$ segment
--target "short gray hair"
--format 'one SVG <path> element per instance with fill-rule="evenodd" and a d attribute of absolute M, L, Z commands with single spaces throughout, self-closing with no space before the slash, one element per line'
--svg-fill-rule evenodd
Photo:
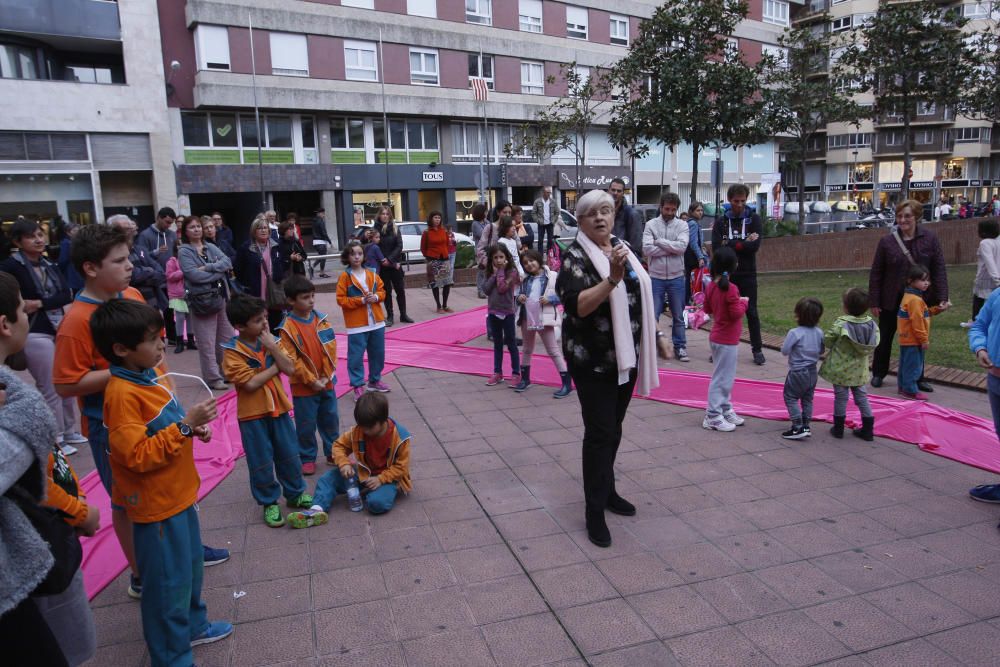
<path fill-rule="evenodd" d="M 107 218 L 106 224 L 110 226 L 116 226 L 117 224 L 124 223 L 133 222 L 129 216 L 125 214 L 116 214 Z"/>
<path fill-rule="evenodd" d="M 597 190 L 595 189 L 588 192 L 578 199 L 576 205 L 576 215 L 578 219 L 591 214 L 603 205 L 606 204 L 614 208 L 614 200 L 610 194 L 603 190 Z"/>

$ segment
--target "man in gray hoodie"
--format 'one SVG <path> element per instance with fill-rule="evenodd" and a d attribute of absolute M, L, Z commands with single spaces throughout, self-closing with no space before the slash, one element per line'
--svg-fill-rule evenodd
<path fill-rule="evenodd" d="M 689 244 L 689 232 L 687 222 L 675 216 L 681 202 L 677 194 L 668 192 L 660 197 L 660 216 L 647 222 L 642 237 L 642 252 L 648 262 L 648 271 L 651 278 L 656 321 L 658 321 L 664 307 L 664 301 L 668 298 L 672 317 L 672 341 L 676 358 L 684 363 L 689 360 L 686 350 L 686 335 L 683 313 L 685 305 L 685 281 L 684 254 Z"/>

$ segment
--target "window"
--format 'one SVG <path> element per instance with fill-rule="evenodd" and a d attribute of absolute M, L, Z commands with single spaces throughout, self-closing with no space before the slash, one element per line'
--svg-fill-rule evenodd
<path fill-rule="evenodd" d="M 406 125 L 408 150 L 412 151 L 417 150 L 438 150 L 437 122 L 431 121 L 407 121 Z"/>
<path fill-rule="evenodd" d="M 915 145 L 928 145 L 934 143 L 934 132 L 931 130 L 920 130 L 915 133 Z"/>
<path fill-rule="evenodd" d="M 110 67 L 89 65 L 66 65 L 64 77 L 67 81 L 72 81 L 84 83 L 100 83 L 104 84 L 117 83 L 121 83 L 122 81 L 115 81 L 115 77 Z"/>
<path fill-rule="evenodd" d="M 886 146 L 903 146 L 903 133 L 894 131 L 893 132 L 884 133 L 884 139 L 883 144 Z"/>
<path fill-rule="evenodd" d="M 861 28 L 871 22 L 875 15 L 874 13 L 862 13 L 854 16 L 853 25 L 855 27 Z"/>
<path fill-rule="evenodd" d="M 198 25 L 195 29 L 195 38 L 196 58 L 199 70 L 230 70 L 230 55 L 228 37 L 228 29 L 222 26 Z"/>
<path fill-rule="evenodd" d="M 27 47 L 9 44 L 0 44 L 0 78 L 23 79 L 38 79 L 37 54 L 35 49 Z"/>
<path fill-rule="evenodd" d="M 990 128 L 957 128 L 952 130 L 955 141 L 960 143 L 967 142 L 978 142 L 982 139 L 988 142 L 990 135 Z M 985 133 L 986 137 L 982 137 L 983 133 Z"/>
<path fill-rule="evenodd" d="M 731 37 L 727 39 L 725 50 L 726 48 L 726 54 L 732 56 L 737 56 L 740 51 L 738 38 Z"/>
<path fill-rule="evenodd" d="M 236 114 L 222 113 L 216 114 L 214 113 L 209 115 L 209 122 L 212 144 L 213 147 L 225 147 L 230 148 L 237 147 L 239 143 L 239 135 L 236 124 Z"/>
<path fill-rule="evenodd" d="M 341 0 L 341 5 L 343 6 L 360 8 L 365 9 L 374 9 L 374 0 Z"/>
<path fill-rule="evenodd" d="M 353 118 L 332 118 L 330 121 L 330 134 L 331 148 L 336 149 L 365 149 L 364 126 L 364 120 Z"/>
<path fill-rule="evenodd" d="M 577 65 L 573 68 L 576 76 L 576 82 L 575 89 L 578 91 L 584 88 L 588 83 L 590 76 L 590 67 Z"/>
<path fill-rule="evenodd" d="M 183 142 L 185 146 L 200 147 L 209 147 L 211 144 L 208 129 L 207 114 L 203 113 L 181 113 Z"/>
<path fill-rule="evenodd" d="M 844 148 L 847 146 L 847 135 L 832 135 L 828 137 L 828 148 L 832 150 L 833 149 Z"/>
<path fill-rule="evenodd" d="M 543 64 L 538 62 L 521 61 L 521 90 L 522 94 L 535 94 L 540 95 L 544 94 L 544 71 Z"/>
<path fill-rule="evenodd" d="M 852 27 L 852 16 L 846 16 L 835 19 L 831 22 L 831 32 L 835 33 L 850 30 Z"/>
<path fill-rule="evenodd" d="M 470 23 L 475 23 L 485 25 L 492 25 L 492 11 L 491 0 L 465 0 L 466 14 L 466 21 Z"/>
<path fill-rule="evenodd" d="M 369 42 L 344 41 L 345 61 L 345 72 L 347 80 L 378 81 L 378 70 L 375 43 Z"/>
<path fill-rule="evenodd" d="M 407 13 L 410 15 L 437 18 L 437 13 L 436 0 L 407 0 Z"/>
<path fill-rule="evenodd" d="M 406 150 L 405 143 L 406 139 L 405 122 L 401 120 L 396 120 L 390 119 L 389 124 L 389 136 L 390 150 Z M 385 142 L 384 125 L 382 119 L 373 120 L 373 131 L 374 147 L 377 149 L 385 149 Z"/>
<path fill-rule="evenodd" d="M 474 123 L 452 123 L 453 147 L 453 157 L 466 157 L 478 159 L 481 153 L 480 140 L 480 135 L 482 131 L 482 125 Z"/>
<path fill-rule="evenodd" d="M 419 85 L 439 85 L 438 54 L 436 50 L 415 49 L 411 48 L 409 53 L 411 74 L 411 83 Z"/>
<path fill-rule="evenodd" d="M 785 0 L 764 0 L 763 7 L 763 22 L 784 26 L 789 26 L 789 3 Z"/>
<path fill-rule="evenodd" d="M 276 75 L 297 76 L 308 76 L 309 72 L 308 60 L 307 37 L 303 34 L 297 34 L 277 32 L 270 32 L 270 43 L 272 67 L 272 73 Z"/>
<path fill-rule="evenodd" d="M 917 107 L 917 116 L 933 116 L 936 112 L 936 104 L 933 102 L 918 102 Z"/>
<path fill-rule="evenodd" d="M 260 127 L 265 136 L 261 148 L 292 148 L 292 119 L 288 116 L 269 116 L 261 116 Z M 256 148 L 258 144 L 256 118 L 252 115 L 247 114 L 240 117 L 241 125 L 242 144 L 244 148 Z M 213 123 L 216 116 L 212 114 Z"/>
<path fill-rule="evenodd" d="M 788 64 L 788 48 L 767 44 L 762 44 L 762 55 L 772 57 L 775 61 L 778 67 L 785 68 Z"/>
<path fill-rule="evenodd" d="M 586 40 L 588 37 L 588 12 L 586 8 L 566 6 L 567 33 L 567 37 Z"/>
<path fill-rule="evenodd" d="M 988 2 L 976 2 L 963 5 L 963 16 L 970 19 L 985 18 L 989 17 L 991 9 L 991 2 L 987 1 Z"/>
<path fill-rule="evenodd" d="M 530 32 L 541 33 L 543 29 L 542 0 L 519 0 L 519 26 L 521 31 Z"/>
<path fill-rule="evenodd" d="M 0 160 L 82 161 L 89 159 L 86 134 L 22 132 L 0 132 Z"/>
<path fill-rule="evenodd" d="M 471 88 L 471 79 L 476 78 L 482 78 L 486 80 L 487 88 L 493 91 L 495 86 L 494 73 L 494 57 L 490 55 L 468 54 L 468 65 Z"/>
<path fill-rule="evenodd" d="M 309 116 L 302 116 L 300 120 L 302 145 L 304 149 L 311 149 L 316 147 L 315 126 L 315 121 L 313 117 Z"/>
<path fill-rule="evenodd" d="M 610 42 L 613 44 L 627 46 L 629 42 L 629 22 L 628 17 L 616 15 L 610 15 Z"/>
<path fill-rule="evenodd" d="M 872 133 L 854 133 L 846 135 L 847 139 L 847 145 L 850 147 L 867 147 L 872 145 Z"/>

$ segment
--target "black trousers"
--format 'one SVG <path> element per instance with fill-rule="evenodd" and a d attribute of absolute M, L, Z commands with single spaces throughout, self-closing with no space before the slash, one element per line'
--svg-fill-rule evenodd
<path fill-rule="evenodd" d="M 47 667 L 64 667 L 68 664 L 55 636 L 32 598 L 28 597 L 15 607 L 0 617 L 0 646 L 3 646 L 3 664 L 12 667 L 31 667 L 43 665 Z"/>
<path fill-rule="evenodd" d="M 973 295 L 972 304 L 972 320 L 975 320 L 979 312 L 984 305 L 986 300 L 977 296 Z"/>
<path fill-rule="evenodd" d="M 757 308 L 757 296 L 758 288 L 756 275 L 737 274 L 730 277 L 730 281 L 738 287 L 741 297 L 748 297 L 749 301 L 746 313 L 748 329 L 752 350 L 758 353 L 762 348 L 762 342 L 760 320 Z"/>
<path fill-rule="evenodd" d="M 633 369 L 628 382 L 622 385 L 617 385 L 617 375 L 598 374 L 570 367 L 569 371 L 577 390 L 585 429 L 582 446 L 582 465 L 585 501 L 587 511 L 604 511 L 609 497 L 615 489 L 613 468 L 622 437 L 622 426 L 637 378 L 637 373 Z"/>
<path fill-rule="evenodd" d="M 393 316 L 393 291 L 395 291 L 399 309 L 400 315 L 406 315 L 406 302 L 404 281 L 405 276 L 402 270 L 391 267 L 381 267 L 379 274 L 383 282 L 386 293 L 385 307 L 388 316 Z"/>
<path fill-rule="evenodd" d="M 176 342 L 176 325 L 174 319 L 174 313 L 173 309 L 168 307 L 162 311 L 167 338 L 170 341 Z"/>
<path fill-rule="evenodd" d="M 554 242 L 554 225 L 550 224 L 546 225 L 538 225 L 538 234 L 537 245 L 539 252 L 544 255 Z M 546 241 L 546 236 L 548 240 Z"/>

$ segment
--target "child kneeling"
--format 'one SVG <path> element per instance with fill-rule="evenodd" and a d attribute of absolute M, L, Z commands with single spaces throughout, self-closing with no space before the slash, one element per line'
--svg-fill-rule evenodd
<path fill-rule="evenodd" d="M 359 398 L 353 410 L 356 426 L 341 435 L 334 444 L 333 451 L 336 467 L 325 473 L 318 481 L 310 511 L 291 513 L 288 518 L 293 527 L 302 528 L 323 523 L 337 494 L 346 494 L 349 480 L 357 474 L 370 514 L 382 514 L 391 510 L 400 491 L 407 493 L 412 490 L 409 467 L 411 437 L 408 431 L 389 416 L 388 400 L 383 393 L 369 392 Z M 356 469 L 351 457 L 357 462 Z"/>

